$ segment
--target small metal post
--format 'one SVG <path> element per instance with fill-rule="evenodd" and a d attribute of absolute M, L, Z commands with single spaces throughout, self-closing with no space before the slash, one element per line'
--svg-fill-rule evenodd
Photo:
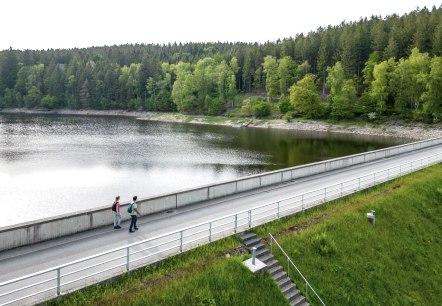
<path fill-rule="evenodd" d="M 126 267 L 128 274 L 130 271 L 130 254 L 129 247 L 126 248 L 127 258 Z"/>
<path fill-rule="evenodd" d="M 182 253 L 183 247 L 183 231 L 180 231 L 180 253 Z"/>
<path fill-rule="evenodd" d="M 343 191 L 343 183 L 341 183 L 341 190 L 340 197 L 342 197 Z"/>
<path fill-rule="evenodd" d="M 301 202 L 302 210 L 304 210 L 304 194 L 302 194 L 301 197 Z"/>
<path fill-rule="evenodd" d="M 209 242 L 212 242 L 211 232 L 212 230 L 212 222 L 209 222 Z"/>
<path fill-rule="evenodd" d="M 61 292 L 61 272 L 59 267 L 57 270 L 57 296 L 59 296 Z"/>
<path fill-rule="evenodd" d="M 234 228 L 234 232 L 236 235 L 237 231 L 237 214 L 235 214 Z"/>
<path fill-rule="evenodd" d="M 249 210 L 248 213 L 249 216 L 248 217 L 249 221 L 248 219 L 249 223 L 249 228 L 251 228 L 251 210 Z"/>
<path fill-rule="evenodd" d="M 277 205 L 277 217 L 279 220 L 280 216 L 280 203 L 278 200 Z"/>
<path fill-rule="evenodd" d="M 308 284 L 306 280 L 306 297 L 305 297 L 307 301 L 308 297 Z"/>
<path fill-rule="evenodd" d="M 254 247 L 252 249 L 252 265 L 255 265 L 256 255 L 256 249 L 258 248 Z"/>
<path fill-rule="evenodd" d="M 289 258 L 287 255 L 287 275 L 289 275 L 290 269 L 290 265 Z"/>

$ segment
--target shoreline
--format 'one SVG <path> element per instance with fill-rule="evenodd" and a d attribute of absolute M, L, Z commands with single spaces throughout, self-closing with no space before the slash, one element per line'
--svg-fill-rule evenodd
<path fill-rule="evenodd" d="M 342 125 L 329 123 L 322 121 L 298 120 L 294 120 L 290 122 L 280 119 L 266 119 L 236 118 L 220 117 L 194 116 L 172 113 L 142 112 L 132 112 L 121 110 L 52 110 L 48 111 L 44 110 L 15 109 L 4 109 L 0 110 L 0 114 L 43 114 L 66 115 L 91 116 L 116 116 L 131 117 L 140 120 L 144 120 L 166 122 L 185 123 L 228 126 L 235 127 L 245 127 L 268 128 L 301 131 L 322 132 L 387 137 L 405 138 L 415 140 L 421 140 L 442 137 L 442 124 L 436 124 L 431 126 L 419 123 L 412 123 L 402 124 L 392 123 L 391 125 L 385 123 L 375 126 L 369 122 L 362 126 L 356 125 Z M 220 120 L 212 120 L 216 118 Z"/>

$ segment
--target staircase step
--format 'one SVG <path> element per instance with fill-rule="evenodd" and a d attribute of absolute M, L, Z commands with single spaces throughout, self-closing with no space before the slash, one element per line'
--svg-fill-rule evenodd
<path fill-rule="evenodd" d="M 273 266 L 274 264 L 273 260 L 277 263 L 278 263 L 274 258 L 274 256 L 273 255 L 269 253 L 262 256 L 257 256 L 259 260 L 266 264 L 268 267 L 269 268 Z"/>
<path fill-rule="evenodd" d="M 275 265 L 275 266 L 267 270 L 271 276 L 272 275 L 273 275 L 281 271 L 283 271 L 283 270 L 282 266 L 278 265 Z"/>
<path fill-rule="evenodd" d="M 288 300 L 290 301 L 294 300 L 299 296 L 301 295 L 300 291 L 295 287 L 295 288 L 290 289 L 292 290 L 287 291 L 285 295 Z"/>
<path fill-rule="evenodd" d="M 279 281 L 283 279 L 284 278 L 288 278 L 287 275 L 287 273 L 283 271 L 279 272 L 271 276 L 275 279 L 274 280 L 278 282 Z"/>
<path fill-rule="evenodd" d="M 301 295 L 300 295 L 293 300 L 289 301 L 292 306 L 299 306 L 305 301 L 305 297 Z"/>
<path fill-rule="evenodd" d="M 245 240 L 244 239 L 244 244 L 248 247 L 254 246 L 255 245 L 261 243 L 261 239 L 255 236 L 255 237 Z"/>
<path fill-rule="evenodd" d="M 259 255 L 259 257 L 263 257 L 268 254 L 270 254 L 270 251 L 266 248 L 259 248 L 261 249 L 257 249 L 256 254 L 257 258 Z"/>
<path fill-rule="evenodd" d="M 280 286 L 281 292 L 285 295 L 289 293 L 290 291 L 297 290 L 296 285 L 291 282 L 283 286 Z"/>
<path fill-rule="evenodd" d="M 287 286 L 289 284 L 293 284 L 290 279 L 291 278 L 289 278 L 286 276 L 284 277 L 278 281 L 277 282 L 280 288 Z"/>
<path fill-rule="evenodd" d="M 257 252 L 260 251 L 268 251 L 268 250 L 264 244 L 260 243 L 258 244 L 257 244 L 250 246 L 245 246 L 250 250 L 251 254 L 253 251 L 254 246 L 257 250 Z"/>
<path fill-rule="evenodd" d="M 255 233 L 242 233 L 241 232 L 240 237 L 245 243 L 248 240 L 252 239 L 257 237 Z"/>

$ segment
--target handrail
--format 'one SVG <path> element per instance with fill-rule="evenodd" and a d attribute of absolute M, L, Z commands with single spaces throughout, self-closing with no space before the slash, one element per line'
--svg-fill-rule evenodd
<path fill-rule="evenodd" d="M 331 196 L 327 197 L 327 190 L 339 192 L 332 194 L 334 199 L 350 194 L 403 175 L 417 169 L 434 164 L 442 160 L 442 151 L 432 155 L 378 171 L 352 179 L 344 181 L 324 187 L 256 206 L 250 209 L 243 210 L 167 233 L 93 255 L 20 277 L 0 283 L 0 288 L 49 273 L 56 273 L 56 295 L 62 294 L 61 287 L 71 282 L 62 283 L 62 278 L 74 274 L 72 273 L 62 275 L 61 270 L 82 263 L 117 252 L 125 250 L 126 255 L 120 255 L 113 260 L 126 258 L 125 266 L 128 273 L 130 272 L 130 264 L 141 259 L 137 258 L 131 259 L 131 255 L 135 255 L 142 251 L 129 251 L 134 247 L 143 244 L 152 243 L 145 251 L 152 248 L 158 248 L 174 242 L 180 242 L 162 250 L 151 252 L 142 258 L 159 255 L 158 261 L 174 254 L 174 250 L 179 253 L 197 246 L 194 242 L 198 240 L 208 239 L 207 244 L 222 237 L 223 233 L 231 234 L 258 225 L 286 216 L 281 213 L 288 212 L 292 214 L 326 202 Z M 1 298 L 21 290 L 29 289 L 29 284 L 9 292 L 0 293 L 0 304 L 4 305 Z M 107 259 L 98 263 L 89 263 L 83 270 L 112 261 Z M 207 230 L 200 230 L 196 233 L 192 232 L 185 235 L 185 232 L 205 225 Z M 7 304 L 24 299 L 35 294 L 31 294 L 5 303 Z M 183 241 L 187 238 L 199 234 L 203 235 L 191 241 Z M 230 221 L 215 225 L 219 220 L 230 219 Z M 222 226 L 227 227 L 214 233 L 214 229 Z M 122 265 L 120 264 L 105 271 L 108 271 Z M 170 252 L 161 258 L 161 253 Z M 280 203 L 295 200 L 284 205 Z M 369 178 L 368 184 L 363 180 Z M 153 241 L 163 239 L 155 244 Z M 338 185 L 338 189 L 330 190 Z M 96 273 L 83 277 L 84 279 Z M 266 208 L 264 212 L 259 209 Z M 349 183 L 354 185 L 344 186 Z M 239 221 L 245 221 L 239 225 Z M 240 217 L 241 213 L 246 216 Z"/>
<path fill-rule="evenodd" d="M 311 285 L 300 271 L 296 265 L 295 265 L 291 259 L 277 241 L 272 235 L 273 234 L 269 233 L 270 238 L 272 239 L 270 240 L 271 246 L 272 249 L 272 242 L 273 240 L 287 258 L 288 262 L 290 262 L 297 271 L 298 273 L 302 278 L 305 282 L 307 287 L 308 286 L 313 291 L 316 296 L 324 306 L 326 306 L 325 304 L 319 296 Z M 307 296 L 306 297 L 307 299 Z"/>

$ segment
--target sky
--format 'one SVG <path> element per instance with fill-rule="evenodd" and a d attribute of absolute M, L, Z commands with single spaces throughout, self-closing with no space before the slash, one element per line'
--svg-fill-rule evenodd
<path fill-rule="evenodd" d="M 374 15 L 385 17 L 394 14 L 402 15 L 425 6 L 430 9 L 434 6 L 439 7 L 442 2 L 429 0 L 308 0 L 140 0 L 0 0 L 0 50 L 9 49 L 64 49 L 96 46 L 144 43 L 203 42 L 264 42 L 291 37 L 331 25 L 338 25 L 343 21 L 350 22 Z"/>

